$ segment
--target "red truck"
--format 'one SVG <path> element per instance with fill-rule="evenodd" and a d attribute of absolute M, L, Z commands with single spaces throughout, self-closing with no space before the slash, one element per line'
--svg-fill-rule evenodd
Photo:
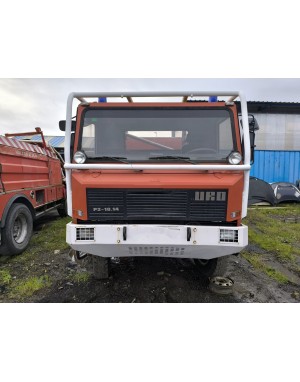
<path fill-rule="evenodd" d="M 65 216 L 66 206 L 66 198 L 62 160 L 52 147 L 47 145 L 42 132 L 40 128 L 35 128 L 36 132 L 25 133 L 7 134 L 4 136 L 0 136 L 0 220 L 1 224 L 0 237 L 0 254 L 7 256 L 15 255 L 19 254 L 25 250 L 31 238 L 34 220 L 44 214 L 53 209 L 57 209 L 61 216 Z M 37 142 L 14 139 L 15 136 L 21 137 L 29 135 L 39 135 L 41 140 Z"/>

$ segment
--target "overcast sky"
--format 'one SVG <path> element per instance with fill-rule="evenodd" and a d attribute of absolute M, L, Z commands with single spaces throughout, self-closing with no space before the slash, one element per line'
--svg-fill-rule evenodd
<path fill-rule="evenodd" d="M 172 91 L 235 90 L 243 91 L 248 101 L 300 102 L 300 79 L 209 79 L 90 79 L 50 79 L 0 79 L 0 113 L 1 129 L 0 133 L 33 131 L 35 127 L 41 127 L 45 135 L 61 135 L 58 126 L 58 121 L 65 118 L 67 97 L 70 92 L 79 91 Z"/>

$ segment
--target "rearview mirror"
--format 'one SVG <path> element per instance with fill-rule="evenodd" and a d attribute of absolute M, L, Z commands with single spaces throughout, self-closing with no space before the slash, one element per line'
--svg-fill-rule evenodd
<path fill-rule="evenodd" d="M 251 156 L 251 164 L 255 163 L 254 162 L 254 151 L 256 146 L 255 143 L 255 131 L 259 130 L 259 126 L 257 121 L 254 116 L 255 115 L 249 114 L 248 116 L 249 132 L 250 138 Z M 240 119 L 241 126 L 243 126 L 242 119 Z M 240 114 L 239 116 L 241 116 Z"/>
<path fill-rule="evenodd" d="M 59 120 L 59 128 L 61 131 L 65 131 L 66 126 L 66 122 L 65 120 L 61 120 L 60 122 Z M 71 131 L 75 131 L 76 127 L 76 121 L 72 120 L 71 123 Z"/>
<path fill-rule="evenodd" d="M 254 158 L 255 154 L 254 153 L 256 145 L 255 144 L 255 131 L 259 130 L 259 126 L 257 122 L 257 121 L 253 115 L 248 115 L 249 127 L 250 140 L 251 154 L 251 164 L 255 163 L 254 162 Z"/>
<path fill-rule="evenodd" d="M 254 116 L 249 114 L 248 117 L 249 124 L 249 128 L 250 132 L 259 130 L 259 126 L 257 122 L 257 121 Z"/>

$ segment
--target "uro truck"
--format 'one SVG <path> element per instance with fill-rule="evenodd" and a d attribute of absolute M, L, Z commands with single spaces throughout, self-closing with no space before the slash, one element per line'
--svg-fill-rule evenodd
<path fill-rule="evenodd" d="M 143 256 L 185 258 L 191 259 L 207 277 L 221 272 L 220 265 L 224 257 L 238 253 L 248 244 L 248 229 L 242 222 L 247 213 L 250 166 L 254 148 L 254 117 L 250 133 L 246 100 L 240 92 L 213 92 L 158 93 L 71 93 L 68 98 L 66 121 L 60 121 L 60 128 L 65 131 L 65 160 L 68 212 L 73 221 L 67 225 L 67 242 L 76 251 L 78 258 L 88 254 L 93 256 L 95 277 L 103 279 L 108 276 L 110 258 Z M 156 97 L 156 102 L 134 102 L 141 97 Z M 73 99 L 79 100 L 76 117 L 72 118 Z M 161 101 L 162 97 L 180 97 L 179 102 Z M 207 100 L 189 102 L 190 97 L 211 97 Z M 105 102 L 120 96 L 128 102 Z M 241 117 L 234 101 L 239 97 L 241 106 Z M 222 96 L 226 101 L 215 101 L 216 96 Z"/>

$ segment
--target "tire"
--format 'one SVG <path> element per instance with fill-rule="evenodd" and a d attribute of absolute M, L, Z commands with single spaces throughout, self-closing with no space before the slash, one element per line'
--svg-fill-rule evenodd
<path fill-rule="evenodd" d="M 6 220 L 5 226 L 2 230 L 2 239 L 1 237 L 2 244 L 0 250 L 0 254 L 7 256 L 17 255 L 23 252 L 27 247 L 29 243 L 32 233 L 33 227 L 33 219 L 32 215 L 30 211 L 26 205 L 19 203 L 17 203 L 12 205 L 8 213 Z"/>
<path fill-rule="evenodd" d="M 61 204 L 63 205 L 59 207 L 58 206 L 57 211 L 60 216 L 60 217 L 64 218 L 62 217 L 66 217 L 68 216 L 67 207 L 67 202 L 66 200 Z"/>
<path fill-rule="evenodd" d="M 225 257 L 216 258 L 208 260 L 200 259 L 193 259 L 193 262 L 197 269 L 201 275 L 202 276 L 208 278 L 215 276 L 224 276 L 226 272 L 227 268 L 227 264 L 228 258 L 227 256 Z"/>
<path fill-rule="evenodd" d="M 106 279 L 109 277 L 110 265 L 110 260 L 111 259 L 98 256 L 94 256 L 92 257 L 93 261 L 93 270 L 94 278 L 98 280 L 101 280 Z"/>
<path fill-rule="evenodd" d="M 228 295 L 233 293 L 234 286 L 234 282 L 231 278 L 225 277 L 215 276 L 217 277 L 214 277 L 210 280 L 209 289 L 216 294 L 223 295 Z"/>

